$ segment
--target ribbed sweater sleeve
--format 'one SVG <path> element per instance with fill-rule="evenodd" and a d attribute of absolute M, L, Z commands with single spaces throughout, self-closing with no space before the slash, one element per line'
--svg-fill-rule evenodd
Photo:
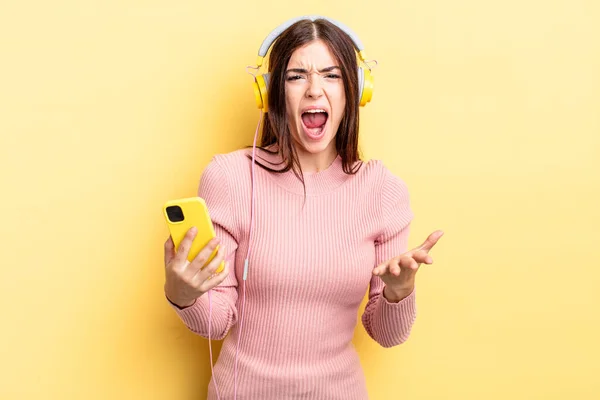
<path fill-rule="evenodd" d="M 369 299 L 362 317 L 362 322 L 368 334 L 383 347 L 390 347 L 398 345 L 406 341 L 410 334 L 416 315 L 415 291 L 397 303 L 389 303 L 383 295 L 384 283 L 379 276 L 373 276 L 370 282 Z M 375 243 L 376 266 L 407 251 L 410 224 L 413 218 L 413 213 L 410 207 L 408 189 L 403 181 L 384 168 L 384 173 L 381 194 L 381 207 L 380 212 L 383 228 Z"/>
<path fill-rule="evenodd" d="M 221 240 L 220 245 L 226 248 L 226 259 L 228 263 L 229 273 L 226 279 L 218 286 L 211 290 L 212 313 L 211 334 L 211 339 L 223 339 L 237 320 L 237 312 L 236 307 L 238 282 L 235 276 L 233 262 L 238 245 L 239 233 L 234 218 L 229 182 L 224 169 L 219 165 L 217 159 L 213 158 L 204 171 L 201 177 L 197 195 L 205 200 L 217 237 Z M 181 309 L 174 305 L 173 307 L 181 319 L 191 331 L 208 339 L 209 305 L 208 292 L 197 299 L 194 304 L 188 307 Z"/>

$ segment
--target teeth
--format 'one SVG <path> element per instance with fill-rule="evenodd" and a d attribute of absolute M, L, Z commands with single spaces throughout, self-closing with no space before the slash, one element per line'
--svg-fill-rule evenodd
<path fill-rule="evenodd" d="M 313 109 L 305 111 L 307 113 L 317 113 L 321 112 L 322 113 L 326 113 L 326 111 L 321 109 Z"/>

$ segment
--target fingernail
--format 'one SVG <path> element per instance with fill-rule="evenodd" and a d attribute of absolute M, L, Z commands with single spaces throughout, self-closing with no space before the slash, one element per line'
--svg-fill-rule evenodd
<path fill-rule="evenodd" d="M 194 226 L 190 228 L 190 232 L 193 234 L 195 234 L 197 232 L 197 228 Z"/>

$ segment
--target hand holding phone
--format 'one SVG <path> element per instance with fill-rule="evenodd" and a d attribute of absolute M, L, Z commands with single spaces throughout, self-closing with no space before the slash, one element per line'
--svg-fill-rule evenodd
<path fill-rule="evenodd" d="M 171 235 L 165 243 L 165 267 L 166 271 L 165 294 L 170 301 L 181 308 L 191 306 L 197 298 L 222 282 L 229 273 L 224 261 L 225 255 L 225 249 L 219 245 L 204 200 L 198 197 L 168 201 L 163 207 L 164 213 Z"/>
<path fill-rule="evenodd" d="M 181 242 L 188 231 L 193 227 L 197 228 L 197 233 L 193 241 L 187 257 L 188 261 L 192 262 L 203 248 L 216 236 L 206 203 L 201 197 L 192 197 L 167 201 L 163 207 L 164 215 L 177 252 Z M 216 248 L 208 259 L 207 262 L 211 261 L 216 254 Z M 224 267 L 224 261 L 215 272 L 220 273 Z"/>

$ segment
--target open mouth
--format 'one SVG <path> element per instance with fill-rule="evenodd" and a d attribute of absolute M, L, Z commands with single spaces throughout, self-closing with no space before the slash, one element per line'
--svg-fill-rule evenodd
<path fill-rule="evenodd" d="M 325 131 L 325 127 L 328 119 L 328 114 L 325 110 L 319 109 L 315 109 L 313 110 L 309 110 L 301 114 L 301 119 L 303 124 L 303 128 L 307 136 L 312 139 L 317 140 L 323 137 Z"/>

